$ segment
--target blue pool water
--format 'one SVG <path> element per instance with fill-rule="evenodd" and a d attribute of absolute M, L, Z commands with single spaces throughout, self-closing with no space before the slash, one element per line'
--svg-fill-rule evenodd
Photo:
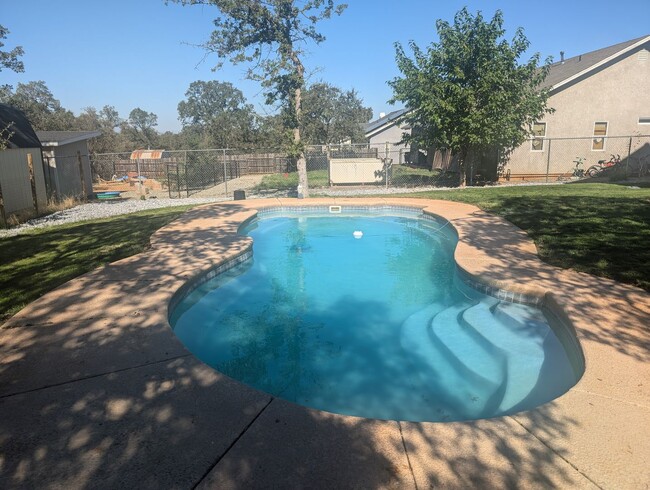
<path fill-rule="evenodd" d="M 579 348 L 562 325 L 551 327 L 543 312 L 532 307 L 499 301 L 465 286 L 456 275 L 453 253 L 456 241 L 452 228 L 440 221 L 394 216 L 326 216 L 277 216 L 255 221 L 243 231 L 254 238 L 253 258 L 200 285 L 173 310 L 170 321 L 178 338 L 199 358 L 221 372 L 261 390 L 302 405 L 336 413 L 381 419 L 419 421 L 445 421 L 487 418 L 528 409 L 556 398 L 576 383 L 583 370 Z M 353 232 L 362 231 L 360 239 Z"/>

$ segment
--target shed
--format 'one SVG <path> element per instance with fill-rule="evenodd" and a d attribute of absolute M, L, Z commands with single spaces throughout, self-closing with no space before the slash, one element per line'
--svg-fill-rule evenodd
<path fill-rule="evenodd" d="M 46 177 L 50 194 L 58 198 L 84 195 L 88 197 L 92 195 L 92 178 L 88 146 L 88 140 L 102 135 L 100 131 L 37 131 L 36 133 L 42 145 L 46 171 Z"/>
<path fill-rule="evenodd" d="M 40 142 L 26 116 L 20 110 L 5 104 L 0 104 L 0 129 L 7 148 L 0 151 L 0 193 L 3 206 L 2 212 L 11 213 L 27 210 L 33 210 L 38 211 L 39 207 L 44 208 L 47 200 L 46 188 Z M 31 170 L 29 164 L 31 160 Z"/>

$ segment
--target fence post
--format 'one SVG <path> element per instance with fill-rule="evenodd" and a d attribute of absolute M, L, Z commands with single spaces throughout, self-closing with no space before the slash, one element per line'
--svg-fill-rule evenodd
<path fill-rule="evenodd" d="M 549 181 L 550 160 L 551 152 L 551 144 L 552 140 L 550 138 L 548 141 L 548 147 L 547 160 L 546 171 L 545 182 L 548 183 Z"/>
<path fill-rule="evenodd" d="M 385 157 L 384 162 L 385 182 L 385 188 L 388 189 L 388 174 L 389 166 L 388 168 L 389 148 L 389 142 L 385 142 Z"/>
<path fill-rule="evenodd" d="M 328 174 L 328 182 L 330 187 L 332 187 L 331 172 L 331 152 L 330 143 L 327 143 L 326 148 L 326 162 Z"/>
<path fill-rule="evenodd" d="M 170 163 L 167 163 L 166 166 L 166 170 L 167 184 L 169 197 L 170 199 L 172 198 L 171 191 L 171 186 Z"/>
<path fill-rule="evenodd" d="M 632 137 L 630 136 L 628 144 L 628 155 L 626 161 L 626 170 L 625 175 L 626 179 L 629 178 L 629 166 L 631 155 Z"/>
<path fill-rule="evenodd" d="M 85 178 L 82 159 L 80 151 L 77 151 L 77 157 L 79 168 L 80 177 L 81 181 L 81 185 L 82 199 L 86 200 L 87 196 Z"/>
<path fill-rule="evenodd" d="M 227 180 L 228 182 L 226 167 L 226 149 L 222 149 L 223 161 L 223 166 L 224 178 L 225 192 L 226 197 L 228 193 L 228 191 Z"/>
<path fill-rule="evenodd" d="M 8 228 L 7 223 L 5 209 L 1 183 L 0 184 L 0 218 L 2 222 L 2 227 L 4 228 Z"/>
<path fill-rule="evenodd" d="M 181 198 L 180 179 L 180 167 L 177 163 L 176 169 L 177 185 L 177 190 L 179 200 Z"/>
<path fill-rule="evenodd" d="M 188 175 L 188 166 L 186 162 L 185 168 L 185 172 L 186 188 L 186 197 L 189 198 L 190 196 L 189 182 Z"/>
<path fill-rule="evenodd" d="M 30 180 L 34 209 L 37 216 L 39 212 L 38 209 L 37 195 L 34 170 L 33 162 L 33 158 L 31 153 L 27 153 L 27 162 Z"/>

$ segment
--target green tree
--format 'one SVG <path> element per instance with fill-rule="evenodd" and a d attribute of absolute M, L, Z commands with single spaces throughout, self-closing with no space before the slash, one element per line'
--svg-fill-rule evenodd
<path fill-rule="evenodd" d="M 89 141 L 89 151 L 92 153 L 108 153 L 125 151 L 131 146 L 126 144 L 124 136 L 117 130 L 122 126 L 123 122 L 114 106 L 105 105 L 100 111 L 93 107 L 84 108 L 77 118 L 76 129 L 86 131 L 100 131 L 102 135 Z"/>
<path fill-rule="evenodd" d="M 7 69 L 17 72 L 24 72 L 24 66 L 23 62 L 19 60 L 19 57 L 23 56 L 24 52 L 22 46 L 18 46 L 9 51 L 0 50 L 0 71 Z M 2 40 L 7 39 L 7 35 L 10 31 L 0 24 L 0 48 L 6 46 Z"/>
<path fill-rule="evenodd" d="M 347 141 L 356 142 L 363 142 L 365 135 L 361 126 L 372 118 L 372 109 L 363 106 L 363 102 L 354 90 L 344 92 L 340 89 L 327 83 L 315 83 L 305 90 L 303 101 L 302 131 L 305 141 L 310 144 L 318 144 L 339 143 Z"/>
<path fill-rule="evenodd" d="M 531 132 L 533 123 L 552 110 L 547 108 L 548 90 L 540 88 L 550 66 L 550 58 L 540 67 L 540 54 L 535 54 L 524 64 L 518 62 L 530 45 L 521 28 L 517 30 L 511 43 L 504 39 L 503 12 L 497 11 L 491 21 L 486 22 L 479 11 L 474 17 L 464 8 L 455 15 L 453 26 L 441 19 L 436 22 L 439 42 L 431 44 L 425 53 L 413 42 L 409 43 L 414 59 L 409 58 L 400 44 L 396 43 L 396 62 L 403 75 L 389 82 L 394 91 L 392 102 L 401 101 L 411 110 L 405 118 L 414 128 L 412 135 L 405 139 L 430 149 L 449 149 L 458 159 L 462 186 L 467 180 L 467 169 L 483 152 L 498 150 L 503 157 L 521 144 Z"/>
<path fill-rule="evenodd" d="M 322 43 L 326 38 L 315 28 L 320 21 L 342 13 L 346 5 L 335 5 L 333 0 L 171 0 L 184 5 L 214 5 L 222 15 L 214 20 L 215 30 L 203 47 L 209 52 L 215 53 L 221 58 L 230 60 L 233 64 L 250 63 L 248 78 L 259 81 L 265 90 L 268 104 L 280 103 L 293 136 L 289 154 L 297 159 L 299 180 L 304 196 L 308 198 L 308 187 L 306 165 L 300 131 L 302 92 L 305 81 L 305 69 L 302 61 L 305 54 L 305 48 L 309 42 Z"/>
<path fill-rule="evenodd" d="M 71 111 L 64 109 L 46 85 L 44 81 L 32 81 L 24 84 L 20 82 L 14 91 L 7 87 L 0 91 L 0 101 L 13 106 L 23 111 L 36 131 L 37 130 L 71 130 L 76 128 L 76 120 L 74 115 Z"/>
<path fill-rule="evenodd" d="M 135 146 L 143 146 L 149 149 L 156 146 L 157 133 L 155 129 L 157 125 L 157 115 L 146 111 L 140 108 L 135 108 L 130 112 L 128 120 L 122 126 L 122 130 Z"/>
<path fill-rule="evenodd" d="M 247 103 L 243 93 L 228 82 L 210 81 L 196 81 L 191 83 L 185 95 L 187 99 L 178 103 L 178 114 L 184 128 L 197 133 L 201 141 L 200 146 L 206 148 L 235 148 L 250 144 L 254 125 L 254 113 L 253 106 Z"/>

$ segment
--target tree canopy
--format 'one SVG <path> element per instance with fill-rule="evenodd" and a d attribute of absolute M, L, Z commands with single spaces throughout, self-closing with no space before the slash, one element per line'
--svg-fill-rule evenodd
<path fill-rule="evenodd" d="M 0 101 L 17 108 L 23 111 L 35 129 L 40 130 L 65 130 L 75 126 L 75 115 L 70 111 L 63 108 L 59 100 L 54 97 L 52 93 L 46 85 L 44 81 L 32 81 L 27 83 L 19 83 L 14 91 L 8 86 L 4 86 L 0 92 Z"/>
<path fill-rule="evenodd" d="M 316 28 L 319 22 L 343 11 L 347 5 L 335 5 L 333 0 L 173 0 L 184 5 L 211 5 L 217 7 L 221 15 L 214 20 L 215 29 L 210 38 L 203 46 L 209 52 L 216 53 L 218 57 L 234 64 L 249 63 L 248 78 L 261 82 L 268 104 L 280 103 L 285 113 L 285 120 L 293 135 L 290 151 L 297 159 L 299 183 L 304 195 L 308 198 L 308 187 L 306 165 L 300 131 L 302 91 L 305 81 L 305 69 L 302 61 L 308 42 L 321 43 L 326 39 Z"/>
<path fill-rule="evenodd" d="M 363 102 L 354 90 L 344 91 L 328 83 L 320 82 L 312 85 L 305 90 L 303 100 L 302 134 L 306 142 L 310 144 L 319 144 L 340 143 L 348 141 L 355 142 L 362 142 L 365 137 L 362 125 L 372 119 L 372 109 L 363 106 Z"/>
<path fill-rule="evenodd" d="M 134 109 L 130 112 L 128 120 L 122 126 L 122 130 L 128 134 L 134 142 L 139 143 L 148 149 L 156 146 L 156 141 L 157 133 L 155 129 L 157 125 L 157 115 L 146 111 L 138 107 Z"/>
<path fill-rule="evenodd" d="M 432 43 L 425 52 L 413 42 L 408 43 L 414 57 L 408 57 L 401 44 L 396 43 L 396 62 L 402 75 L 389 82 L 394 92 L 393 101 L 403 102 L 409 110 L 405 118 L 414 128 L 412 135 L 406 139 L 429 149 L 448 149 L 458 157 L 462 184 L 465 180 L 467 165 L 473 165 L 472 159 L 489 149 L 497 149 L 502 156 L 521 144 L 530 133 L 533 123 L 552 110 L 547 109 L 548 90 L 540 88 L 550 66 L 550 58 L 540 67 L 540 54 L 534 54 L 527 62 L 520 64 L 519 60 L 530 45 L 521 28 L 517 30 L 511 42 L 504 39 L 503 14 L 498 10 L 490 21 L 485 21 L 480 11 L 474 17 L 464 8 L 455 15 L 453 25 L 441 19 L 435 23 L 440 41 Z"/>
<path fill-rule="evenodd" d="M 246 146 L 252 144 L 252 134 L 254 129 L 255 115 L 253 106 L 247 103 L 243 93 L 228 82 L 210 81 L 195 81 L 190 84 L 189 88 L 185 94 L 186 98 L 178 104 L 178 114 L 187 135 L 194 133 L 198 139 L 197 146 L 204 148 L 232 148 Z"/>
<path fill-rule="evenodd" d="M 10 31 L 0 24 L 0 71 L 7 69 L 17 72 L 24 72 L 24 63 L 18 58 L 24 55 L 24 51 L 21 46 L 17 46 L 9 51 L 1 50 L 5 45 L 3 40 L 7 39 L 7 35 Z"/>

